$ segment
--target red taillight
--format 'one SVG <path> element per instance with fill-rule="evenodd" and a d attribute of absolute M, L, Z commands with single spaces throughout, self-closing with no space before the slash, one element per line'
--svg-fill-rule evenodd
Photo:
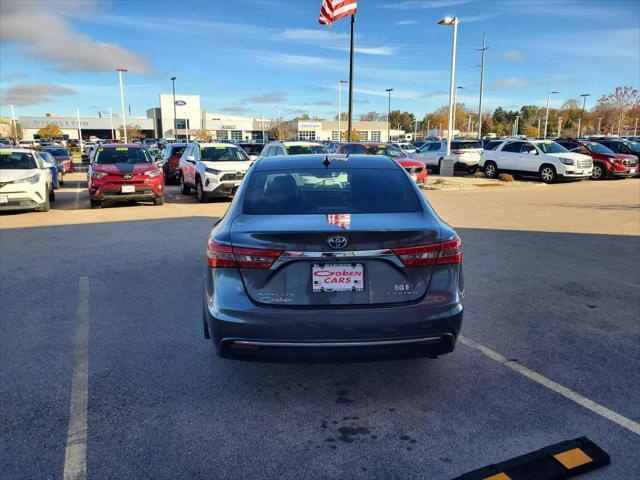
<path fill-rule="evenodd" d="M 177 156 L 173 156 L 169 158 L 168 163 L 174 164 L 178 164 L 179 162 L 179 158 L 181 158 Z"/>
<path fill-rule="evenodd" d="M 452 240 L 435 244 L 393 249 L 393 252 L 398 256 L 405 266 L 410 267 L 431 265 L 438 264 L 460 264 L 462 261 L 461 240 L 457 237 Z"/>
<path fill-rule="evenodd" d="M 282 252 L 277 250 L 234 247 L 209 240 L 207 251 L 207 261 L 209 266 L 215 268 L 226 268 L 233 267 L 242 268 L 269 269 Z"/>

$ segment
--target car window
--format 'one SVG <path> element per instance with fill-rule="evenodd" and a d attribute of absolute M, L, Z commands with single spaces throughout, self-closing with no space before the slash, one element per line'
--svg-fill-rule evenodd
<path fill-rule="evenodd" d="M 127 147 L 108 148 L 100 147 L 97 150 L 97 154 L 95 162 L 99 164 L 111 164 L 118 163 L 133 164 L 152 163 L 152 160 L 146 149 L 137 147 L 133 148 Z"/>
<path fill-rule="evenodd" d="M 565 153 L 569 151 L 566 148 L 559 144 L 553 141 L 542 141 L 540 142 L 536 142 L 536 146 L 544 153 Z"/>
<path fill-rule="evenodd" d="M 33 169 L 38 168 L 35 158 L 31 154 L 22 152 L 13 152 L 9 150 L 0 150 L 0 170 L 23 169 Z"/>
<path fill-rule="evenodd" d="M 494 150 L 503 142 L 499 140 L 492 140 L 494 141 L 490 141 L 484 146 L 484 150 Z"/>
<path fill-rule="evenodd" d="M 47 148 L 46 151 L 50 153 L 54 156 L 69 156 L 69 152 L 66 149 L 62 148 Z"/>
<path fill-rule="evenodd" d="M 259 155 L 262 149 L 262 146 L 257 144 L 244 144 L 240 146 L 247 154 L 252 155 Z"/>
<path fill-rule="evenodd" d="M 451 148 L 456 150 L 461 149 L 471 149 L 482 148 L 482 142 L 478 141 L 455 141 L 457 142 L 452 142 Z"/>
<path fill-rule="evenodd" d="M 534 145 L 530 143 L 522 143 L 521 149 L 521 153 L 524 154 L 536 155 L 538 152 Z"/>
<path fill-rule="evenodd" d="M 200 156 L 200 161 L 214 162 L 219 161 L 248 161 L 250 160 L 246 153 L 240 148 L 233 146 L 200 146 L 199 150 Z"/>
<path fill-rule="evenodd" d="M 501 151 L 503 152 L 518 153 L 520 152 L 521 146 L 523 142 L 519 142 L 515 141 L 513 142 L 509 142 L 504 145 Z"/>
<path fill-rule="evenodd" d="M 288 155 L 311 154 L 328 153 L 326 148 L 322 145 L 315 145 L 309 144 L 307 145 L 303 144 L 298 145 L 291 145 L 285 146 L 286 151 Z"/>
<path fill-rule="evenodd" d="M 439 151 L 440 149 L 442 144 L 439 142 L 434 143 L 430 144 L 429 149 L 429 151 Z"/>
<path fill-rule="evenodd" d="M 329 170 L 324 169 L 298 169 L 287 171 L 258 171 L 251 176 L 243 207 L 244 213 L 252 215 L 334 214 L 417 212 L 421 210 L 421 206 L 409 177 L 398 169 L 377 169 Z"/>

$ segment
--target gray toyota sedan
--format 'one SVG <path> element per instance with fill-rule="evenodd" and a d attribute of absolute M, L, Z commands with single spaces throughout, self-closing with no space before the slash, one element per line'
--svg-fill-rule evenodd
<path fill-rule="evenodd" d="M 438 217 L 411 178 L 397 162 L 385 156 L 347 156 L 323 154 L 260 158 L 249 170 L 226 214 L 213 227 L 208 238 L 203 311 L 204 336 L 212 339 L 219 356 L 257 360 L 312 361 L 354 361 L 414 357 L 435 357 L 453 350 L 463 320 L 463 280 L 461 242 L 455 231 Z"/>

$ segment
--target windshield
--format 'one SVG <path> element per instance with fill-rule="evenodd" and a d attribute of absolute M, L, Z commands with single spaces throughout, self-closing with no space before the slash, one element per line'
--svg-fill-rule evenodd
<path fill-rule="evenodd" d="M 612 150 L 605 146 L 599 143 L 595 142 L 583 142 L 583 144 L 589 151 L 593 153 L 607 154 L 611 154 L 615 153 Z M 574 149 L 571 151 L 575 151 L 578 149 Z"/>
<path fill-rule="evenodd" d="M 285 147 L 288 155 L 314 154 L 321 153 L 328 153 L 326 149 L 323 145 L 290 145 Z"/>
<path fill-rule="evenodd" d="M 631 151 L 636 152 L 640 152 L 640 142 L 632 141 L 625 141 L 623 142 Z"/>
<path fill-rule="evenodd" d="M 152 159 L 144 148 L 123 147 L 109 148 L 100 147 L 97 151 L 96 163 L 101 164 L 113 164 L 118 163 L 133 164 L 152 163 Z"/>
<path fill-rule="evenodd" d="M 566 148 L 555 142 L 549 141 L 545 142 L 536 142 L 535 145 L 544 153 L 564 153 L 569 151 Z"/>
<path fill-rule="evenodd" d="M 260 155 L 261 152 L 263 148 L 263 146 L 258 144 L 251 144 L 247 145 L 241 145 L 242 148 L 247 154 L 252 155 Z"/>
<path fill-rule="evenodd" d="M 412 144 L 400 144 L 400 148 L 403 150 L 415 150 L 416 147 Z"/>
<path fill-rule="evenodd" d="M 397 147 L 392 145 L 378 145 L 376 146 L 372 146 L 368 147 L 369 153 L 371 155 L 385 155 L 394 158 L 405 157 L 404 153 Z"/>
<path fill-rule="evenodd" d="M 400 170 L 357 169 L 349 170 L 304 169 L 288 171 L 265 171 L 257 172 L 251 178 L 244 205 L 244 212 L 248 214 L 265 215 L 319 214 L 361 213 L 366 214 L 375 213 L 418 212 L 421 208 L 419 201 L 408 177 Z"/>
<path fill-rule="evenodd" d="M 38 168 L 35 160 L 31 154 L 22 152 L 12 152 L 8 150 L 0 150 L 0 170 L 7 169 L 34 169 Z"/>
<path fill-rule="evenodd" d="M 55 157 L 64 156 L 69 156 L 69 152 L 66 149 L 62 148 L 49 148 L 45 150 Z"/>
<path fill-rule="evenodd" d="M 200 147 L 201 161 L 248 161 L 249 159 L 243 150 L 234 146 L 210 146 L 208 147 Z"/>

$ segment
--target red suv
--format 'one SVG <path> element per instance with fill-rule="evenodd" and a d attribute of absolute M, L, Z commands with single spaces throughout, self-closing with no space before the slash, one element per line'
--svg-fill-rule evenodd
<path fill-rule="evenodd" d="M 406 153 L 399 148 L 393 145 L 382 143 L 346 143 L 339 146 L 335 153 L 338 154 L 353 154 L 376 155 L 385 155 L 391 158 L 400 164 L 409 173 L 416 183 L 425 184 L 427 180 L 427 171 L 425 163 L 420 161 L 414 160 L 408 157 Z"/>
<path fill-rule="evenodd" d="M 157 165 L 143 146 L 139 145 L 108 144 L 98 147 L 88 173 L 88 188 L 92 208 L 99 208 L 104 200 L 127 201 L 136 201 L 153 200 L 155 205 L 162 205 L 164 201 L 164 180 L 162 171 Z"/>
<path fill-rule="evenodd" d="M 182 154 L 188 145 L 185 143 L 173 143 L 166 146 L 163 156 L 164 160 L 163 169 L 165 184 L 178 183 L 180 175 L 180 169 L 179 162 Z"/>
<path fill-rule="evenodd" d="M 606 146 L 596 141 L 565 137 L 556 139 L 555 142 L 561 145 L 571 151 L 591 156 L 593 160 L 593 164 L 592 179 L 597 180 L 603 179 L 609 177 L 621 178 L 633 176 L 637 172 L 638 166 L 638 160 L 635 156 L 631 155 L 616 153 Z"/>

